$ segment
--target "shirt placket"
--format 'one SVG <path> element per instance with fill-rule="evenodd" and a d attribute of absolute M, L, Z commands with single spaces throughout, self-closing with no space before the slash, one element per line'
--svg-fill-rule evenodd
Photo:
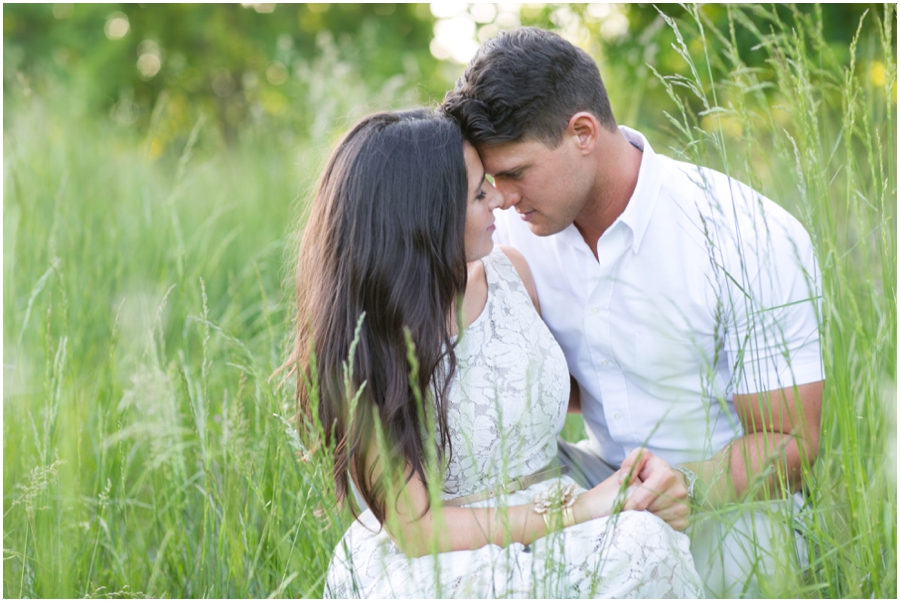
<path fill-rule="evenodd" d="M 628 230 L 622 223 L 615 223 L 598 242 L 598 260 L 591 257 L 595 274 L 593 290 L 589 294 L 585 312 L 585 330 L 599 388 L 605 417 L 610 434 L 616 440 L 622 442 L 633 440 L 632 421 L 625 376 L 612 351 L 613 347 L 611 337 L 612 306 L 616 288 L 616 267 L 627 249 Z"/>

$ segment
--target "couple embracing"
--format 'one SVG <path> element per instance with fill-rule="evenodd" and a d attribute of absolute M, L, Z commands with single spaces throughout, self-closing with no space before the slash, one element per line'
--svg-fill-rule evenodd
<path fill-rule="evenodd" d="M 795 534 L 781 532 L 773 514 L 793 512 L 803 472 L 816 458 L 823 380 L 818 331 L 818 272 L 809 236 L 788 212 L 726 175 L 657 155 L 642 134 L 616 124 L 596 65 L 588 55 L 549 31 L 525 28 L 503 33 L 482 47 L 439 109 L 374 114 L 355 125 L 336 147 L 321 178 L 301 246 L 297 273 L 298 333 L 291 364 L 297 372 L 301 417 L 317 416 L 334 454 L 334 478 L 339 501 L 357 499 L 363 510 L 337 546 L 325 581 L 326 597 L 692 597 L 760 594 L 758 577 L 775 573 L 780 541 Z M 558 439 L 567 411 L 582 412 L 589 438 L 575 445 Z M 730 503 L 750 497 L 763 499 L 769 511 L 727 510 Z"/>

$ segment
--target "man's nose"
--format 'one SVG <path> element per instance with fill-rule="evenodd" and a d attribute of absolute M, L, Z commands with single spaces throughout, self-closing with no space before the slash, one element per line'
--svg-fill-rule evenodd
<path fill-rule="evenodd" d="M 502 197 L 502 203 L 500 206 L 501 209 L 506 210 L 520 202 L 521 196 L 518 192 L 507 187 L 496 186 L 498 191 Z"/>

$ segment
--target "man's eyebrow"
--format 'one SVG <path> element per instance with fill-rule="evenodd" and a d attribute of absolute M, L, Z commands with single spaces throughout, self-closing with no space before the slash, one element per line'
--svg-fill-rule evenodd
<path fill-rule="evenodd" d="M 494 178 L 508 177 L 512 174 L 517 173 L 523 171 L 530 166 L 526 164 L 527 165 L 516 166 L 493 174 Z"/>

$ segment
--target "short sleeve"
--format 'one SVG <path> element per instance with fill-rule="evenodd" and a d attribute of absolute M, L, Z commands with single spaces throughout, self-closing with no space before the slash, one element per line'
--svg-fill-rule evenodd
<path fill-rule="evenodd" d="M 755 197 L 751 202 L 738 204 L 747 211 L 735 219 L 731 238 L 719 276 L 719 290 L 723 292 L 721 309 L 724 331 L 724 350 L 731 369 L 733 392 L 740 394 L 754 393 L 792 387 L 825 379 L 820 342 L 821 304 L 821 277 L 809 235 L 798 221 L 783 209 L 741 184 L 737 193 Z"/>

